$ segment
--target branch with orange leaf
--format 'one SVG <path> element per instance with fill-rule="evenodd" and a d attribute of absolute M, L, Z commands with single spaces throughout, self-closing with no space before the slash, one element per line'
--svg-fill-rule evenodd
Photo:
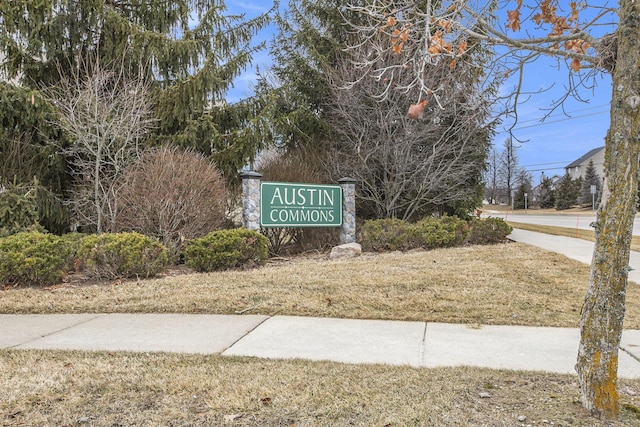
<path fill-rule="evenodd" d="M 350 10 L 358 12 L 363 19 L 354 28 L 373 54 L 358 65 L 367 74 L 389 84 L 380 95 L 381 100 L 392 90 L 406 91 L 417 87 L 421 95 L 412 108 L 409 116 L 421 117 L 416 113 L 424 100 L 438 93 L 421 78 L 426 68 L 447 60 L 452 71 L 463 61 L 476 61 L 469 53 L 469 46 L 481 43 L 485 46 L 504 46 L 512 54 L 518 51 L 538 53 L 566 60 L 568 68 L 576 74 L 589 70 L 611 69 L 611 41 L 591 35 L 591 31 L 602 21 L 615 15 L 615 9 L 604 7 L 591 8 L 586 14 L 587 4 L 571 2 L 564 12 L 555 0 L 528 1 L 516 0 L 511 8 L 502 12 L 507 21 L 502 26 L 499 19 L 492 19 L 493 11 L 466 0 L 454 0 L 444 3 L 373 0 L 365 6 L 349 6 Z M 400 73 L 413 73 L 412 86 L 397 86 L 394 77 Z M 505 64 L 504 76 L 522 67 L 516 64 L 510 68 Z M 390 51 L 397 60 L 386 61 L 386 51 Z M 525 32 L 522 38 L 510 34 Z M 476 63 L 481 68 L 487 64 Z"/>

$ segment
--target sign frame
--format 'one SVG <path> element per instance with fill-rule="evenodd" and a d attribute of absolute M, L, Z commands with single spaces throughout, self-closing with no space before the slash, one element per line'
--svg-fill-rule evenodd
<path fill-rule="evenodd" d="M 260 182 L 260 225 L 265 228 L 299 228 L 322 227 L 341 227 L 343 222 L 343 190 L 340 185 L 279 182 Z"/>

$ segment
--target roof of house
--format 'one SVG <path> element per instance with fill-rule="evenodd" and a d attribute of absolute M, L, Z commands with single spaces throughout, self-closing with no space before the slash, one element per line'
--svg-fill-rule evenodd
<path fill-rule="evenodd" d="M 591 150 L 582 156 L 565 167 L 566 168 L 576 167 L 581 165 L 582 164 L 597 153 L 605 148 L 605 146 L 595 148 Z"/>

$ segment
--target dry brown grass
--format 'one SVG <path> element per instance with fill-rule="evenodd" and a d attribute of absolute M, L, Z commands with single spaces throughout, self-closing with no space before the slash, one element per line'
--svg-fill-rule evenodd
<path fill-rule="evenodd" d="M 559 255 L 523 244 L 511 243 L 492 246 L 475 246 L 406 253 L 365 254 L 360 258 L 348 260 L 328 260 L 326 256 L 279 261 L 260 269 L 206 274 L 171 275 L 160 279 L 88 285 L 68 284 L 47 290 L 36 288 L 15 288 L 0 292 L 0 313 L 110 313 L 119 312 L 251 314 L 273 314 L 370 319 L 412 320 L 456 323 L 576 327 L 579 321 L 579 315 L 588 282 L 588 266 Z M 640 287 L 632 284 L 627 295 L 626 328 L 640 328 Z"/>
<path fill-rule="evenodd" d="M 582 410 L 575 376 L 468 368 L 419 369 L 377 365 L 363 366 L 301 361 L 281 361 L 189 355 L 28 351 L 6 351 L 0 351 L 0 423 L 4 426 L 222 426 L 518 426 L 522 425 L 603 426 Z M 637 409 L 640 405 L 640 380 L 620 380 L 622 418 L 609 427 L 640 426 Z M 481 397 L 480 393 L 488 393 L 490 397 Z"/>

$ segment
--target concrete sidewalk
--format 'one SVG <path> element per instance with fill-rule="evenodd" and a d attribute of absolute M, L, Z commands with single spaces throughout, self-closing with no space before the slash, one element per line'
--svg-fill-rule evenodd
<path fill-rule="evenodd" d="M 586 264 L 591 263 L 595 243 L 581 239 L 546 234 L 528 231 L 514 228 L 512 232 L 508 237 L 513 241 L 520 242 L 539 247 L 549 251 L 560 253 L 570 258 Z M 640 253 L 631 251 L 629 264 L 632 269 L 628 275 L 629 281 L 640 284 Z"/>
<path fill-rule="evenodd" d="M 518 370 L 536 370 L 559 373 L 573 373 L 579 340 L 579 330 L 570 328 L 543 328 L 512 326 L 492 326 L 472 327 L 464 325 L 416 322 L 248 315 L 116 314 L 54 314 L 50 315 L 0 315 L 0 349 L 97 350 L 147 352 L 172 352 L 285 359 L 296 358 L 354 363 L 406 365 L 416 367 L 471 366 Z M 640 331 L 630 330 L 624 332 L 619 359 L 619 377 L 640 378 Z"/>

